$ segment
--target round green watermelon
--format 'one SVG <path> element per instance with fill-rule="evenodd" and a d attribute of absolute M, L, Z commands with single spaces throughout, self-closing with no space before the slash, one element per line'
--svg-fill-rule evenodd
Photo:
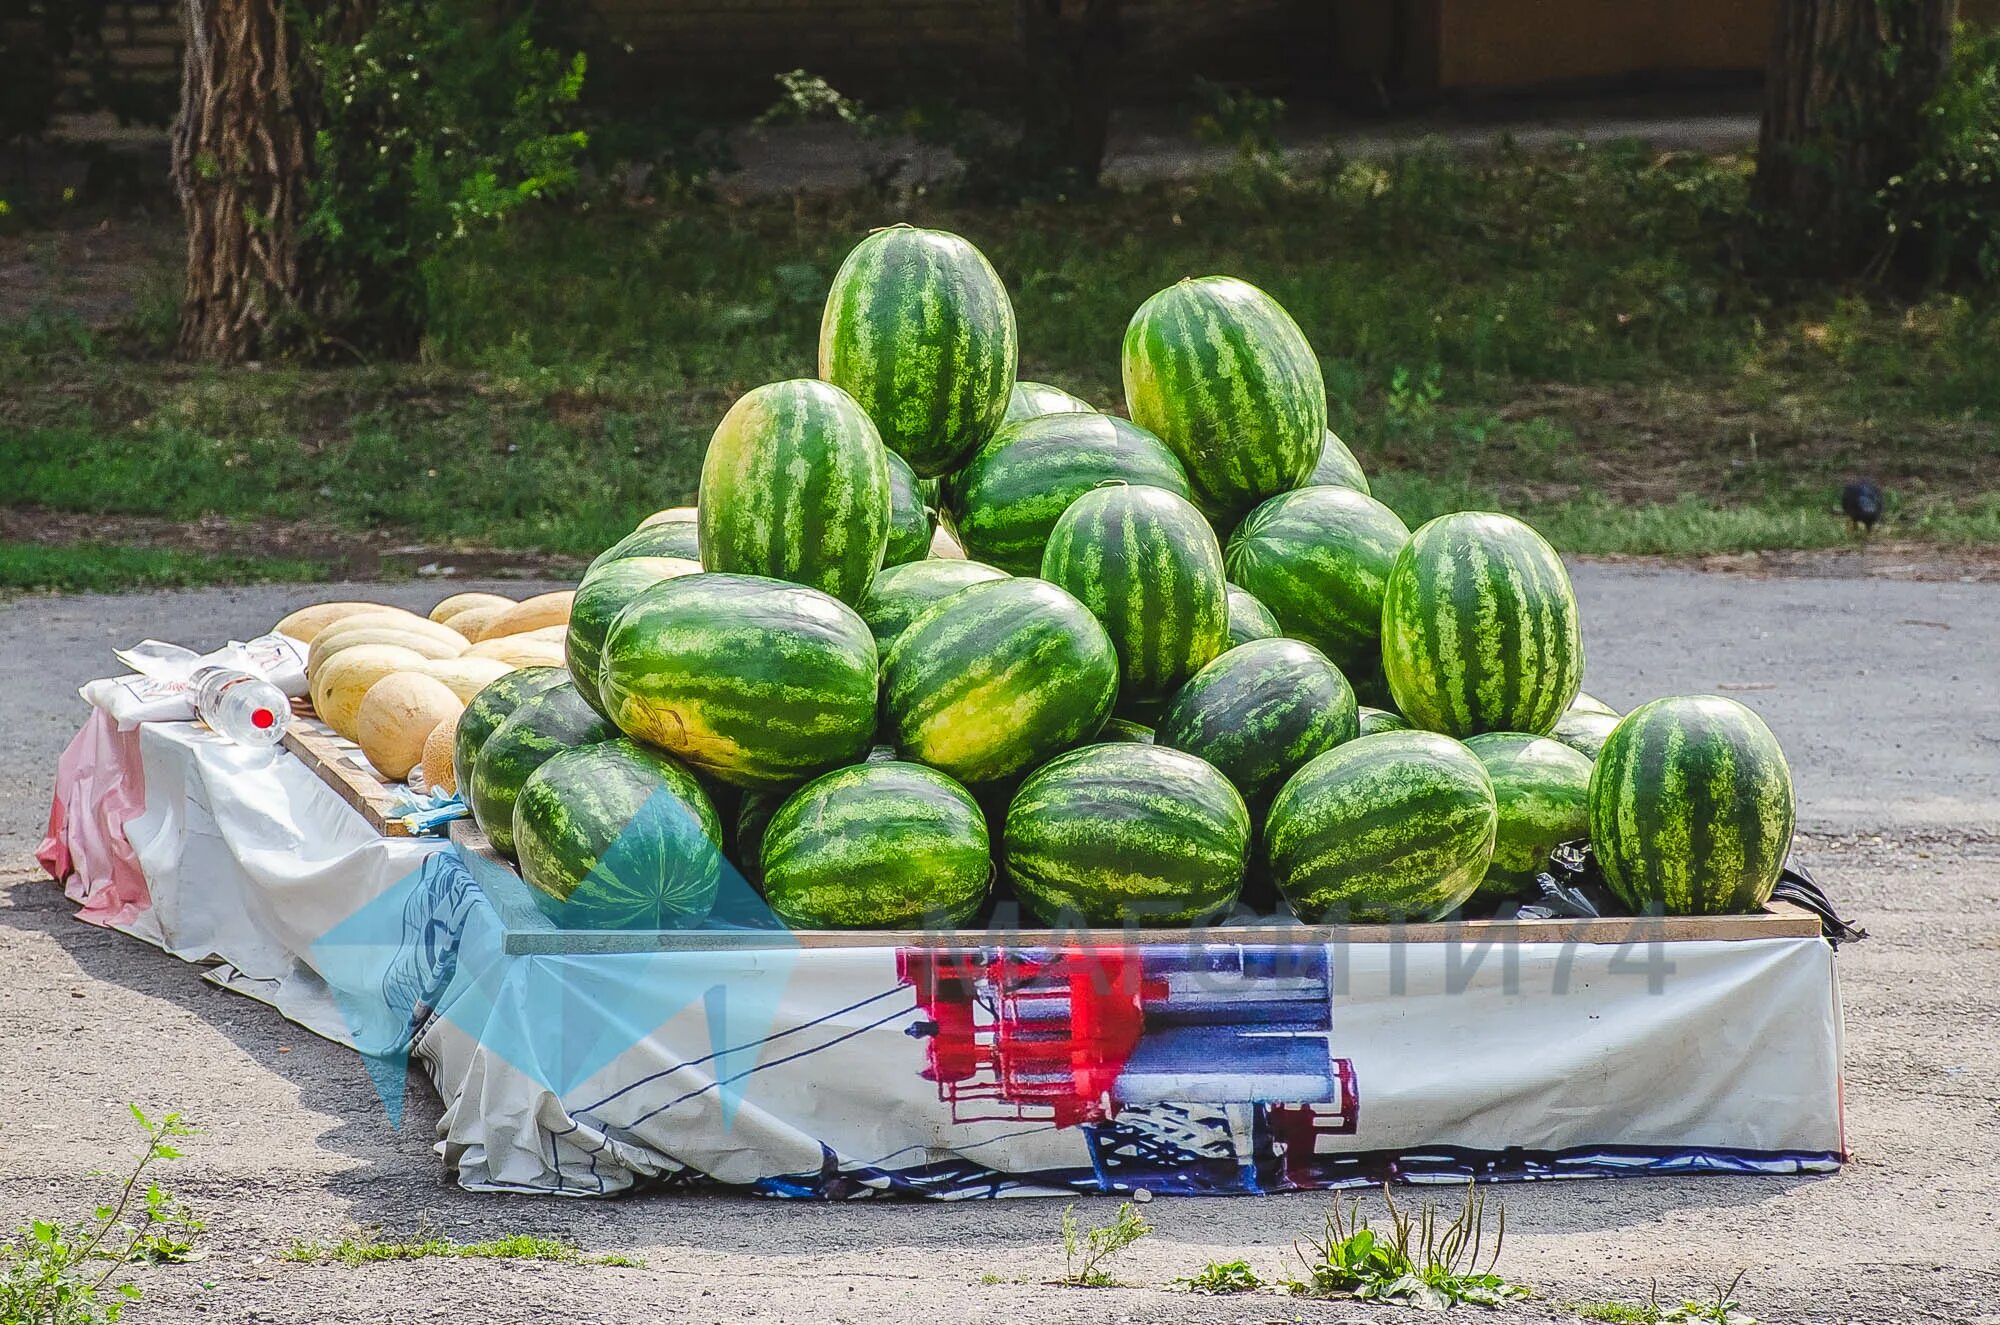
<path fill-rule="evenodd" d="M 1387 731 L 1411 731 L 1410 724 L 1398 714 L 1391 711 L 1369 706 L 1361 706 L 1358 710 L 1358 735 L 1365 736 Z"/>
<path fill-rule="evenodd" d="M 1475 897 L 1494 900 L 1533 894 L 1535 877 L 1547 868 L 1550 852 L 1559 844 L 1583 839 L 1589 836 L 1588 788 L 1592 770 L 1591 759 L 1552 739 L 1524 734 L 1494 732 L 1470 737 L 1465 743 L 1485 767 L 1493 785 L 1499 818 L 1492 860 Z"/>
<path fill-rule="evenodd" d="M 1118 659 L 1109 637 L 1090 611 L 1064 590 L 1040 580 L 1011 578 L 974 584 L 931 608 L 905 629 L 883 663 L 883 700 L 887 734 L 900 753 L 970 784 L 1000 782 L 1099 732 L 1113 705 L 1118 685 Z"/>
<path fill-rule="evenodd" d="M 1184 280 L 1152 296 L 1135 312 L 1123 340 L 1121 361 L 1128 412 L 1134 422 L 1158 436 L 1183 461 L 1200 504 L 1216 512 L 1235 516 L 1306 481 L 1323 450 L 1327 419 L 1324 384 L 1318 359 L 1295 322 L 1275 300 L 1254 286 L 1230 276 Z"/>
<path fill-rule="evenodd" d="M 674 512 L 670 518 L 655 517 L 654 522 L 641 525 L 595 558 L 586 570 L 586 576 L 612 561 L 640 557 L 668 557 L 699 561 L 699 523 L 693 508 L 684 508 Z"/>
<path fill-rule="evenodd" d="M 1360 464 L 1346 444 L 1329 429 L 1325 434 L 1319 458 L 1307 480 L 1308 484 L 1346 487 L 1372 496 L 1370 485 Z"/>
<path fill-rule="evenodd" d="M 1651 700 L 1622 719 L 1598 754 L 1589 787 L 1589 824 L 1594 853 L 1610 890 L 1637 913 L 1710 914 L 1756 911 L 1769 900 L 1791 846 L 1796 813 L 1793 783 L 1779 743 L 1760 718 L 1741 703 L 1717 696 L 1686 696 Z"/>
<path fill-rule="evenodd" d="M 1008 577 L 1005 572 L 979 562 L 951 559 L 930 559 L 889 567 L 880 572 L 856 609 L 875 637 L 879 653 L 885 658 L 891 646 L 912 621 L 942 600 L 974 584 Z"/>
<path fill-rule="evenodd" d="M 873 232 L 852 250 L 835 277 L 823 313 L 819 344 L 819 377 L 849 392 L 873 420 L 884 444 L 904 458 L 921 478 L 942 475 L 957 468 L 998 429 L 1008 407 L 1016 375 L 1017 339 L 1014 311 L 1000 279 L 986 258 L 965 239 L 946 232 L 897 225 Z"/>
<path fill-rule="evenodd" d="M 1303 764 L 1358 735 L 1357 703 L 1346 680 L 1318 649 L 1299 640 L 1275 639 L 1249 642 L 1228 651 L 1204 667 L 1176 693 L 1155 734 L 1159 744 L 1199 756 L 1227 776 L 1251 807 L 1261 807 Z"/>
<path fill-rule="evenodd" d="M 1042 578 L 1068 591 L 1093 612 L 1110 636 L 1120 662 L 1120 700 L 1138 704 L 1165 699 L 1228 646 L 1227 601 L 1221 550 L 1207 522 L 1190 502 L 1163 489 L 1115 484 L 1085 492 L 1065 511 L 1050 533 L 1041 567 Z"/>
<path fill-rule="evenodd" d="M 1216 918 L 1233 906 L 1242 884 L 1251 836 L 1251 819 L 1241 797 L 1222 774 L 1198 757 L 1161 747 L 1130 742 L 1087 746 L 1052 760 L 1023 781 L 1007 810 L 1001 848 L 1001 865 L 1017 896 L 1037 918 L 1051 925 L 1190 925 Z"/>
<path fill-rule="evenodd" d="M 1255 640 L 1281 637 L 1284 633 L 1276 618 L 1252 594 L 1230 583 L 1226 588 L 1230 648 Z"/>
<path fill-rule="evenodd" d="M 987 896 L 992 872 L 987 826 L 978 805 L 962 786 L 940 772 L 917 764 L 895 761 L 866 763 L 824 774 L 791 795 L 769 822 L 762 839 L 761 868 L 766 899 L 777 916 L 793 929 L 957 927 L 975 915 Z"/>
<path fill-rule="evenodd" d="M 702 572 L 699 562 L 673 557 L 630 557 L 608 562 L 585 574 L 572 601 L 566 644 L 566 657 L 571 680 L 592 708 L 609 717 L 599 693 L 599 672 L 603 646 L 613 620 L 640 591 L 664 580 Z"/>
<path fill-rule="evenodd" d="M 1060 388 L 1033 381 L 1017 380 L 1010 394 L 1008 405 L 1003 418 L 1003 425 L 1045 415 L 1067 413 L 1091 413 L 1095 410 L 1089 403 Z"/>
<path fill-rule="evenodd" d="M 1584 662 L 1576 602 L 1566 570 L 1552 547 L 1530 527 L 1506 515 L 1464 512 L 1434 518 L 1418 529 L 1398 556 L 1384 592 L 1382 607 L 1382 659 L 1394 705 L 1416 726 L 1461 737 L 1492 730 L 1547 734 L 1578 694 Z"/>
<path fill-rule="evenodd" d="M 538 666 L 518 669 L 497 678 L 479 691 L 460 714 L 455 730 L 453 767 L 458 771 L 459 795 L 470 804 L 470 778 L 480 750 L 495 730 L 527 699 L 571 680 L 568 672 L 562 667 Z"/>
<path fill-rule="evenodd" d="M 1074 500 L 1099 486 L 1116 481 L 1159 488 L 1185 498 L 1191 495 L 1187 477 L 1179 461 L 1158 439 L 1123 418 L 1093 413 L 1065 413 L 1037 417 L 1006 426 L 975 453 L 946 484 L 945 495 L 956 536 L 968 556 L 1021 575 L 1038 573 L 1049 532 Z"/>
<path fill-rule="evenodd" d="M 1479 759 L 1458 742 L 1432 732 L 1386 732 L 1349 741 L 1308 763 L 1281 788 L 1265 819 L 1265 847 L 1275 885 L 1298 917 L 1309 922 L 1435 921 L 1459 907 L 1478 887 L 1489 867 L 1499 815 L 1492 783 Z"/>
<path fill-rule="evenodd" d="M 539 766 L 522 786 L 515 804 L 512 834 L 522 874 L 538 907 L 560 928 L 588 930 L 658 930 L 697 928 L 708 916 L 716 900 L 722 868 L 721 831 L 716 812 L 695 778 L 668 756 L 625 738 L 561 751 Z"/>
<path fill-rule="evenodd" d="M 1156 730 L 1146 724 L 1126 718 L 1115 716 L 1107 720 L 1103 728 L 1098 734 L 1096 740 L 1101 743 L 1129 742 L 1143 744 L 1154 744 L 1156 740 Z"/>
<path fill-rule="evenodd" d="M 763 576 L 808 585 L 850 604 L 858 599 L 882 565 L 890 534 L 891 486 L 886 454 L 867 414 L 843 390 L 823 382 L 802 379 L 770 384 L 747 393 L 728 411 L 708 445 L 700 482 L 700 537 L 702 566 L 716 572 Z"/>
<path fill-rule="evenodd" d="M 1230 540 L 1225 559 L 1230 579 L 1255 596 L 1277 620 L 1286 635 L 1314 644 L 1345 672 L 1359 675 L 1372 669 L 1378 646 L 1384 590 L 1390 571 L 1409 536 L 1407 527 L 1389 508 L 1362 493 L 1336 486 L 1310 486 L 1287 492 L 1262 504 L 1243 521 Z"/>
<path fill-rule="evenodd" d="M 1573 709 L 1556 720 L 1549 736 L 1593 760 L 1597 758 L 1604 744 L 1620 720 L 1616 715 Z"/>
<path fill-rule="evenodd" d="M 893 452 L 885 451 L 890 483 L 890 527 L 883 565 L 889 567 L 919 561 L 929 556 L 935 527 L 933 509 L 922 483 L 902 458 Z"/>
<path fill-rule="evenodd" d="M 515 853 L 513 831 L 515 806 L 522 787 L 536 769 L 563 750 L 597 744 L 615 738 L 619 733 L 585 701 L 574 685 L 565 681 L 522 699 L 480 746 L 468 778 L 461 767 L 461 784 L 468 790 L 465 799 L 477 823 L 498 853 L 512 857 Z"/>
<path fill-rule="evenodd" d="M 871 744 L 876 718 L 878 656 L 869 628 L 851 608 L 818 590 L 762 577 L 708 573 L 671 579 L 640 592 L 615 619 L 603 651 L 600 692 L 614 721 L 628 734 L 666 750 L 697 771 L 753 790 L 798 782 L 859 759 Z"/>

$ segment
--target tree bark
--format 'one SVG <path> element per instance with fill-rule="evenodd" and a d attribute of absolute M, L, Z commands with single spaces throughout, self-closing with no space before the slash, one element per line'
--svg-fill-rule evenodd
<path fill-rule="evenodd" d="M 1097 187 L 1107 146 L 1115 61 L 1120 34 L 1119 21 L 1120 0 L 1019 0 L 1019 16 L 1029 89 L 1024 115 L 1023 158 L 1049 182 L 1086 190 Z"/>
<path fill-rule="evenodd" d="M 1948 69 L 1956 0 L 1784 0 L 1768 69 L 1753 200 L 1762 219 L 1790 237 L 1796 260 L 1842 272 L 1858 271 L 1887 249 L 1875 195 L 1891 178 L 1908 169 L 1921 147 L 1923 108 L 1940 87 Z"/>

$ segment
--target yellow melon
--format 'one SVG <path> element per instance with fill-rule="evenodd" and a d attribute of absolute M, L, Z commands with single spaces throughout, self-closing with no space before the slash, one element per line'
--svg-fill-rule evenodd
<path fill-rule="evenodd" d="M 434 606 L 428 615 L 428 619 L 438 624 L 449 624 L 459 615 L 474 608 L 511 606 L 515 600 L 501 595 L 483 592 L 464 592 L 449 596 Z"/>
<path fill-rule="evenodd" d="M 440 659 L 457 657 L 471 646 L 461 638 L 449 643 L 442 642 L 435 637 L 388 626 L 346 632 L 331 639 L 324 635 L 310 647 L 306 668 L 309 686 L 330 661 L 345 651 L 357 646 L 385 644 L 407 648 L 426 658 Z"/>
<path fill-rule="evenodd" d="M 338 734 L 353 740 L 355 716 L 368 689 L 388 674 L 427 661 L 422 655 L 411 649 L 391 644 L 366 644 L 344 651 L 331 660 L 312 681 L 310 696 L 315 714 Z"/>
<path fill-rule="evenodd" d="M 458 716 L 454 715 L 440 721 L 425 740 L 420 760 L 426 785 L 434 795 L 453 795 L 457 790 L 454 749 Z"/>
<path fill-rule="evenodd" d="M 566 664 L 566 649 L 562 640 L 519 635 L 486 639 L 470 647 L 466 656 L 497 659 L 518 667 L 539 666 L 560 666 Z"/>
<path fill-rule="evenodd" d="M 521 601 L 488 623 L 482 635 L 483 641 L 555 625 L 564 625 L 568 622 L 575 591 L 560 591 L 541 595 Z"/>
<path fill-rule="evenodd" d="M 391 672 L 368 689 L 357 711 L 355 739 L 370 763 L 384 778 L 402 781 L 421 760 L 426 740 L 440 722 L 457 716 L 465 706 L 442 681 L 411 672 Z"/>
<path fill-rule="evenodd" d="M 411 665 L 406 669 L 442 681 L 465 703 L 469 703 L 476 694 L 501 676 L 516 669 L 514 665 L 501 659 L 481 656 L 460 656 L 455 658 L 428 661 L 420 665 Z"/>
<path fill-rule="evenodd" d="M 324 630 L 345 618 L 382 610 L 381 605 L 354 601 L 334 601 L 310 605 L 287 615 L 274 628 L 274 632 L 309 644 Z"/>

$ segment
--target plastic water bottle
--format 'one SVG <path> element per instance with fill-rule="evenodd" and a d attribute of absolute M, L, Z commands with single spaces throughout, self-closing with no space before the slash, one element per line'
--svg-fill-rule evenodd
<path fill-rule="evenodd" d="M 219 666 L 199 668 L 189 679 L 197 716 L 216 733 L 235 743 L 247 746 L 269 746 L 281 740 L 290 711 L 289 703 L 280 689 L 269 681 L 244 671 Z"/>

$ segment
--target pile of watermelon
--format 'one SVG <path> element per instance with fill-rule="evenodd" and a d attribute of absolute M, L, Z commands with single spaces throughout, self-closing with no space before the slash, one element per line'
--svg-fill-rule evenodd
<path fill-rule="evenodd" d="M 778 919 L 795 928 L 900 928 L 971 923 L 1010 902 L 1049 925 L 1187 925 L 1278 906 L 1311 923 L 1479 915 L 1526 894 L 1557 844 L 1589 838 L 1607 884 L 1634 911 L 1705 913 L 1757 909 L 1769 898 L 1793 834 L 1794 793 L 1777 741 L 1749 709 L 1715 696 L 1659 699 L 1623 717 L 1583 693 L 1578 606 L 1561 559 L 1531 527 L 1504 515 L 1463 511 L 1407 529 L 1329 428 L 1320 362 L 1296 323 L 1269 294 L 1230 276 L 1183 280 L 1145 301 L 1124 333 L 1125 419 L 1053 387 L 1018 380 L 1015 314 L 1001 280 L 977 248 L 950 234 L 896 225 L 863 239 L 836 275 L 821 325 L 818 378 L 762 385 L 734 403 L 709 442 L 696 507 L 661 511 L 593 562 L 572 605 L 567 667 L 515 671 L 475 698 L 458 725 L 457 764 L 476 818 L 560 925 L 596 928 L 701 926 L 726 879 L 750 879 Z"/>

